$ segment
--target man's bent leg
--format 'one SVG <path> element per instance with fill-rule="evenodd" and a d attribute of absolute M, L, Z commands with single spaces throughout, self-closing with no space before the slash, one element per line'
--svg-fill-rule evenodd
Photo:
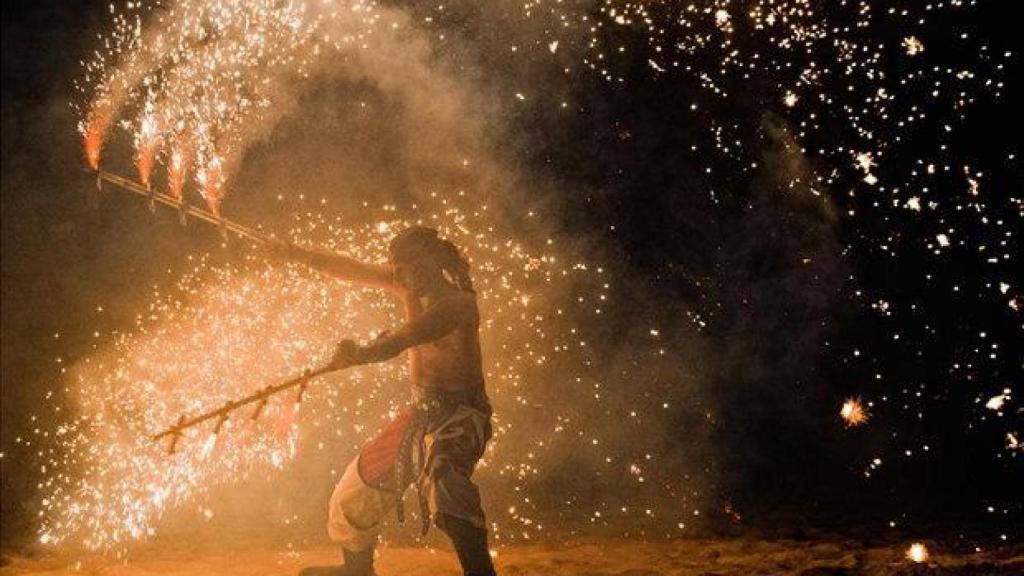
<path fill-rule="evenodd" d="M 343 547 L 345 562 L 343 567 L 306 569 L 299 576 L 360 576 L 373 574 L 373 548 L 380 530 L 380 522 L 396 502 L 395 493 L 387 488 L 394 486 L 395 463 L 401 442 L 412 416 L 412 410 L 407 410 L 397 416 L 376 438 L 363 447 L 358 456 L 350 462 L 332 494 L 328 510 L 328 536 Z"/>
<path fill-rule="evenodd" d="M 329 504 L 327 530 L 331 539 L 342 546 L 344 559 L 343 566 L 319 567 L 307 568 L 300 572 L 300 576 L 373 576 L 374 546 L 380 531 L 380 522 L 394 503 L 394 494 L 366 485 L 359 473 L 359 457 L 357 456 L 347 467 L 341 479 L 334 489 Z"/>
<path fill-rule="evenodd" d="M 371 547 L 376 541 L 380 528 L 380 522 L 394 504 L 396 499 L 393 494 L 365 483 L 359 472 L 359 457 L 356 457 L 347 467 L 341 479 L 335 488 L 330 500 L 328 515 L 328 536 L 348 551 L 360 551 Z"/>

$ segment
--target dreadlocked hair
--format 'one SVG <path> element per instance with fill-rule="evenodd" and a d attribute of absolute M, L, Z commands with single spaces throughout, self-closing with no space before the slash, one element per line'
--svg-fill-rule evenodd
<path fill-rule="evenodd" d="M 450 241 L 440 238 L 436 229 L 422 226 L 412 226 L 400 232 L 393 238 L 389 246 L 389 251 L 393 260 L 406 261 L 417 258 L 425 254 L 431 256 L 438 264 L 446 276 L 461 290 L 469 292 L 475 292 L 469 272 L 469 264 L 462 256 L 458 248 Z"/>

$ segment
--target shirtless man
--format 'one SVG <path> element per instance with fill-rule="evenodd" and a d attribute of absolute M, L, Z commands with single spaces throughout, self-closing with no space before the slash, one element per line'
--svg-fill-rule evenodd
<path fill-rule="evenodd" d="M 274 257 L 300 262 L 337 278 L 391 290 L 403 300 L 408 323 L 362 346 L 348 339 L 338 345 L 332 365 L 339 368 L 388 360 L 407 350 L 414 397 L 409 407 L 362 449 L 347 467 L 329 502 L 328 535 L 343 548 L 344 566 L 305 568 L 299 576 L 372 576 L 374 551 L 381 519 L 394 507 L 403 520 L 402 494 L 409 485 L 415 485 L 426 532 L 431 522 L 450 537 L 465 575 L 486 576 L 495 575 L 487 544 L 487 530 L 477 487 L 470 478 L 491 434 L 491 410 L 484 388 L 478 332 L 479 312 L 467 265 L 453 244 L 440 238 L 434 229 L 416 226 L 402 231 L 390 242 L 388 265 L 366 264 L 341 255 L 305 249 L 279 242 L 270 243 L 269 252 Z"/>

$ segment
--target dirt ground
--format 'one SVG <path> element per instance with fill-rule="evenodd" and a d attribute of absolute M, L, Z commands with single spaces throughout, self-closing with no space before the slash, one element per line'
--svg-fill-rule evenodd
<path fill-rule="evenodd" d="M 1024 546 L 1007 546 L 992 551 L 951 553 L 930 545 L 932 555 L 926 564 L 914 564 L 905 558 L 903 546 L 867 545 L 842 540 L 810 541 L 739 539 L 715 540 L 687 539 L 653 542 L 644 542 L 616 539 L 602 539 L 554 545 L 522 545 L 503 547 L 497 552 L 496 563 L 499 574 L 510 576 L 542 575 L 559 576 L 679 576 L 784 575 L 816 576 L 841 575 L 999 575 L 1024 574 Z M 175 550 L 162 545 L 132 554 L 128 561 L 99 556 L 41 555 L 5 549 L 0 573 L 4 576 L 27 575 L 152 575 L 193 576 L 291 575 L 304 565 L 333 563 L 338 553 L 329 548 L 295 551 L 268 551 L 255 548 L 234 550 L 185 548 Z M 448 550 L 422 548 L 388 547 L 378 550 L 377 570 L 380 575 L 453 576 L 459 574 L 454 555 Z"/>

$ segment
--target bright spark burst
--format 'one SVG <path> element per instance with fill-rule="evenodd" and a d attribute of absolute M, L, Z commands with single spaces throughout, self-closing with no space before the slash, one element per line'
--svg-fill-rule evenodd
<path fill-rule="evenodd" d="M 905 554 L 906 558 L 915 563 L 924 563 L 928 561 L 929 557 L 929 551 L 923 543 L 913 543 L 907 550 Z"/>
<path fill-rule="evenodd" d="M 842 406 L 840 411 L 840 415 L 843 419 L 847 427 L 856 427 L 862 425 L 868 420 L 869 416 L 859 398 L 850 398 L 845 401 Z"/>
<path fill-rule="evenodd" d="M 1004 389 L 1001 394 L 996 395 L 992 397 L 986 402 L 985 407 L 990 410 L 997 411 L 1001 410 L 1006 402 L 1008 402 L 1011 398 L 1011 389 Z"/>
<path fill-rule="evenodd" d="M 906 53 L 910 56 L 916 56 L 924 51 L 924 46 L 922 42 L 914 36 L 911 36 L 904 39 L 903 44 L 906 50 Z"/>

